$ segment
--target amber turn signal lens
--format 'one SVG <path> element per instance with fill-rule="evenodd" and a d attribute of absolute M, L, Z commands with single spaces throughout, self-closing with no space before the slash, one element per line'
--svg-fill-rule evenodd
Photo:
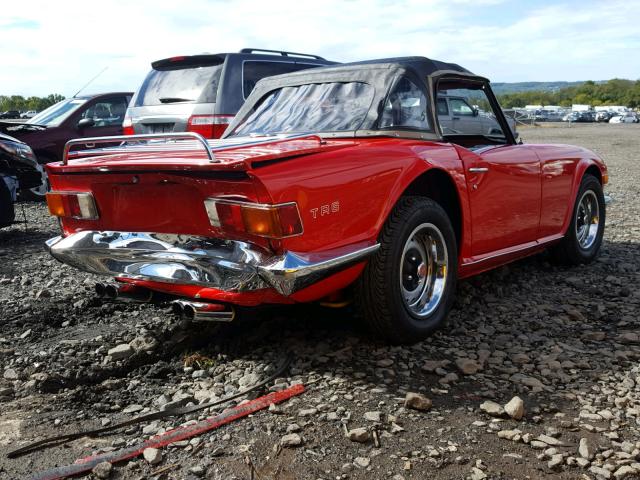
<path fill-rule="evenodd" d="M 65 217 L 65 211 L 63 202 L 63 198 L 61 195 L 50 192 L 46 194 L 46 199 L 49 211 L 52 216 L 61 217 Z"/>
<path fill-rule="evenodd" d="M 609 176 L 608 173 L 605 173 L 602 177 L 602 181 L 603 185 L 604 185 L 608 184 L 609 180 Z"/>
<path fill-rule="evenodd" d="M 46 194 L 49 211 L 53 216 L 80 219 L 97 219 L 98 215 L 96 205 L 92 194 L 88 192 L 57 192 L 53 191 Z"/>

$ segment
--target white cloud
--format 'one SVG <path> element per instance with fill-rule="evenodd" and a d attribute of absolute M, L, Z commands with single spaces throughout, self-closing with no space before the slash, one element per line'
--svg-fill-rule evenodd
<path fill-rule="evenodd" d="M 562 1 L 547 7 L 528 6 L 533 2 L 504 3 L 500 0 L 426 0 L 371 1 L 359 0 L 328 0 L 313 3 L 290 0 L 263 2 L 252 0 L 223 1 L 187 0 L 176 2 L 105 0 L 99 3 L 75 0 L 60 2 L 33 0 L 5 5 L 0 26 L 0 41 L 3 45 L 3 73 L 0 79 L 0 94 L 43 95 L 54 92 L 70 95 L 106 66 L 107 70 L 86 91 L 135 90 L 147 72 L 151 61 L 178 54 L 235 51 L 247 46 L 315 53 L 341 62 L 400 55 L 423 55 L 460 64 L 495 81 L 604 79 L 616 76 L 636 78 L 640 73 L 640 36 L 637 25 L 640 9 L 639 2 Z"/>

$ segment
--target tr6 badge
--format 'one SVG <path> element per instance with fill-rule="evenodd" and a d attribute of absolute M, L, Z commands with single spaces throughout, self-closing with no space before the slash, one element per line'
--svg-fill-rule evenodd
<path fill-rule="evenodd" d="M 309 210 L 311 214 L 314 219 L 321 217 L 339 212 L 340 208 L 340 202 L 338 201 L 331 202 L 333 203 L 321 205 L 320 207 L 313 208 Z"/>

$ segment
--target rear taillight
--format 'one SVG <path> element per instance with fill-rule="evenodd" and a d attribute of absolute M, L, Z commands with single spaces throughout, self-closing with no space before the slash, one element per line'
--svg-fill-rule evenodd
<path fill-rule="evenodd" d="M 206 138 L 220 138 L 234 117 L 233 115 L 193 115 L 188 119 L 187 130 L 189 131 L 198 133 Z"/>
<path fill-rule="evenodd" d="M 95 202 L 92 194 L 87 192 L 57 192 L 53 191 L 46 194 L 49 211 L 53 216 L 80 219 L 98 219 L 98 214 Z"/>
<path fill-rule="evenodd" d="M 303 233 L 303 228 L 297 204 L 293 202 L 273 205 L 267 204 L 260 204 L 222 199 L 210 198 L 205 201 L 205 205 L 211 224 L 225 231 L 234 233 L 247 234 L 264 237 L 278 239 L 299 235 Z"/>
<path fill-rule="evenodd" d="M 123 121 L 122 127 L 123 131 L 123 135 L 134 135 L 135 133 L 133 126 L 132 117 L 126 115 Z"/>

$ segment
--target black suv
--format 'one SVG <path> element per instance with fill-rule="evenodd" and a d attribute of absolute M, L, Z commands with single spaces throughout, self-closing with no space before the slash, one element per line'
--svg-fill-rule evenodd
<path fill-rule="evenodd" d="M 246 48 L 237 53 L 206 54 L 189 56 L 179 56 L 153 62 L 152 69 L 132 99 L 126 114 L 123 126 L 124 134 L 143 134 L 191 131 L 199 133 L 208 138 L 219 138 L 242 105 L 258 81 L 265 77 L 293 72 L 298 70 L 336 64 L 319 56 L 289 52 Z"/>

